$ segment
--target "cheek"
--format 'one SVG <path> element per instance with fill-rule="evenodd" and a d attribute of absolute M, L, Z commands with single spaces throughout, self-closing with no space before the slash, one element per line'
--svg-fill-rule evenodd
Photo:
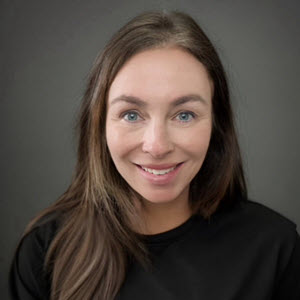
<path fill-rule="evenodd" d="M 134 147 L 134 140 L 131 136 L 127 134 L 117 126 L 112 126 L 114 125 L 107 124 L 106 137 L 107 135 L 107 142 L 108 148 L 113 159 L 113 160 L 117 160 L 122 157 L 129 153 Z"/>
<path fill-rule="evenodd" d="M 185 134 L 182 134 L 180 138 L 179 143 L 181 146 L 183 148 L 192 155 L 196 157 L 194 158 L 200 157 L 204 157 L 202 156 L 206 154 L 209 144 L 211 135 L 211 126 L 212 125 L 208 124 L 204 126 L 200 126 L 191 130 L 185 132 Z"/>

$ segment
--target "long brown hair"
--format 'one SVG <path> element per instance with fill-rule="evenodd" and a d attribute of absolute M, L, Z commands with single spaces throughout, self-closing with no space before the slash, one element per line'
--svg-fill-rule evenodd
<path fill-rule="evenodd" d="M 70 299 L 100 299 L 109 300 L 115 298 L 124 280 L 129 262 L 133 260 L 148 268 L 150 262 L 146 248 L 138 234 L 132 230 L 132 219 L 141 224 L 136 206 L 132 199 L 139 199 L 140 195 L 133 191 L 116 169 L 108 151 L 105 134 L 106 110 L 106 102 L 109 89 L 117 73 L 128 59 L 139 52 L 149 49 L 170 46 L 180 47 L 195 56 L 206 68 L 214 86 L 212 105 L 213 109 L 213 128 L 209 148 L 204 162 L 199 172 L 191 182 L 190 203 L 194 214 L 199 214 L 206 218 L 211 217 L 218 208 L 247 197 L 247 192 L 238 142 L 234 124 L 226 76 L 219 58 L 212 44 L 196 22 L 187 14 L 176 11 L 150 11 L 141 14 L 131 20 L 115 34 L 97 58 L 91 71 L 86 90 L 84 95 L 78 124 L 79 140 L 77 164 L 71 184 L 62 196 L 52 205 L 36 217 L 28 226 L 25 232 L 26 235 L 47 216 L 61 216 L 58 230 L 49 247 L 45 262 L 45 270 L 51 270 L 51 299 L 65 300 Z"/>

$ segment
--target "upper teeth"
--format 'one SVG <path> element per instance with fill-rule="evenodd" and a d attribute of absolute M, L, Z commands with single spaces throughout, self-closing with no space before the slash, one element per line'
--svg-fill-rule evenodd
<path fill-rule="evenodd" d="M 142 167 L 143 169 L 144 170 L 150 173 L 157 175 L 162 175 L 170 172 L 170 171 L 174 170 L 176 166 L 173 167 L 168 169 L 160 170 L 153 169 Z"/>

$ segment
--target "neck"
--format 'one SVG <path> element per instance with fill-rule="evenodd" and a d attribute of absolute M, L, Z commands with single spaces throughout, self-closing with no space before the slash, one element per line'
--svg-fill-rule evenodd
<path fill-rule="evenodd" d="M 185 196 L 171 201 L 167 203 L 154 203 L 144 200 L 142 207 L 141 215 L 144 222 L 143 228 L 139 230 L 139 233 L 148 235 L 161 233 L 172 229 L 180 225 L 190 218 L 192 214 L 188 201 L 188 193 L 185 193 Z"/>

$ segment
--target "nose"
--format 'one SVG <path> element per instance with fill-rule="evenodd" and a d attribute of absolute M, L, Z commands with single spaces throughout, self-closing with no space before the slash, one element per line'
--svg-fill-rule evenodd
<path fill-rule="evenodd" d="M 154 121 L 146 127 L 144 132 L 142 149 L 144 153 L 149 153 L 152 157 L 157 158 L 161 158 L 163 157 L 174 150 L 174 145 L 172 142 L 170 134 L 169 134 L 167 126 L 162 122 L 156 122 Z"/>

